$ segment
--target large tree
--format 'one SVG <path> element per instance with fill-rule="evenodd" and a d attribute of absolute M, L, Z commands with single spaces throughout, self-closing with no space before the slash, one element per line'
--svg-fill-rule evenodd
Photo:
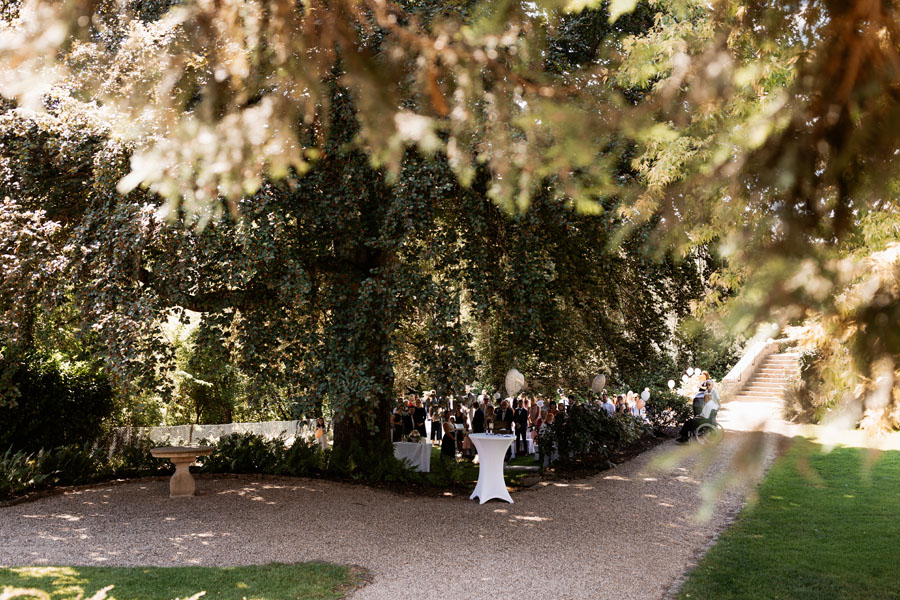
<path fill-rule="evenodd" d="M 847 284 L 859 272 L 829 250 L 863 232 L 866 215 L 885 208 L 895 214 L 892 192 L 897 178 L 896 140 L 890 125 L 898 121 L 898 15 L 894 4 L 880 0 L 759 2 L 671 0 L 641 4 L 630 22 L 621 17 L 638 3 L 626 0 L 609 2 L 615 26 L 608 25 L 602 2 L 389 3 L 378 0 L 340 0 L 325 2 L 186 2 L 169 11 L 166 2 L 128 5 L 133 20 L 122 22 L 120 4 L 85 0 L 50 6 L 37 1 L 4 3 L 0 71 L 5 94 L 22 108 L 46 102 L 93 102 L 110 131 L 107 137 L 128 147 L 128 164 L 113 173 L 123 194 L 142 186 L 166 200 L 169 216 L 202 226 L 224 212 L 252 214 L 251 204 L 266 198 L 270 186 L 313 186 L 315 181 L 337 182 L 354 159 L 372 169 L 351 188 L 359 197 L 374 198 L 378 187 L 394 189 L 412 167 L 408 147 L 438 158 L 438 181 L 493 200 L 508 210 L 524 210 L 536 202 L 562 202 L 586 212 L 615 211 L 611 248 L 636 235 L 681 258 L 704 244 L 716 245 L 731 267 L 717 282 L 727 296 L 743 288 L 745 323 L 782 306 L 781 321 L 822 314 L 857 353 L 864 386 L 872 389 L 879 373 L 894 382 L 900 350 L 884 328 L 894 320 L 900 297 L 888 276 L 873 280 L 874 291 L 842 305 Z M 390 212 L 374 205 L 348 229 L 360 235 L 355 274 L 343 275 L 349 286 L 360 273 L 405 277 L 390 259 L 408 248 L 377 242 L 378 215 Z M 352 125 L 340 108 L 350 97 L 355 111 Z M 641 29 L 640 35 L 621 41 L 630 24 Z M 352 137 L 354 150 L 333 146 Z M 346 335 L 353 323 L 334 324 Z M 571 16 L 587 6 L 602 10 Z"/>

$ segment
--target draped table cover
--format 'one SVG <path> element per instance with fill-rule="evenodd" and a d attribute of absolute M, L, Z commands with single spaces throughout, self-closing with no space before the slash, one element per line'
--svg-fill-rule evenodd
<path fill-rule="evenodd" d="M 478 451 L 479 461 L 479 473 L 477 483 L 470 499 L 479 498 L 481 505 L 488 500 L 496 498 L 514 503 L 506 487 L 503 472 L 503 463 L 506 452 L 515 439 L 515 435 L 470 434 L 469 436 Z"/>
<path fill-rule="evenodd" d="M 394 456 L 400 460 L 407 460 L 413 468 L 426 473 L 430 472 L 430 465 L 432 444 L 428 443 L 394 442 Z"/>
<path fill-rule="evenodd" d="M 533 439 L 530 435 L 526 435 L 526 451 L 528 455 L 535 454 L 536 450 L 535 444 Z M 512 457 L 517 457 L 517 444 L 513 443 L 511 450 Z"/>

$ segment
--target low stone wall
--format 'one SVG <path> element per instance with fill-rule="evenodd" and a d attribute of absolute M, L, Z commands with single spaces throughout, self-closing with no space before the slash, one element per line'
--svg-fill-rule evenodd
<path fill-rule="evenodd" d="M 194 424 L 174 426 L 127 428 L 119 428 L 121 434 L 135 434 L 139 436 L 147 436 L 154 442 L 159 444 L 182 445 L 191 445 L 198 444 L 202 441 L 213 443 L 217 442 L 220 438 L 235 433 L 253 433 L 268 439 L 282 438 L 289 445 L 299 438 L 306 439 L 312 439 L 315 431 L 315 419 L 308 420 L 276 421 L 253 423 L 241 423 L 198 425 Z"/>

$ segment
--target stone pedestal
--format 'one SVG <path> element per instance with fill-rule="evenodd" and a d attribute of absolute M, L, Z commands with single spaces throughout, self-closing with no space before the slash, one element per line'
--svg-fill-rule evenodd
<path fill-rule="evenodd" d="M 176 470 L 170 480 L 170 497 L 177 497 L 194 496 L 196 487 L 194 479 L 188 467 L 196 461 L 197 457 L 211 454 L 212 447 L 204 446 L 202 447 L 164 447 L 151 449 L 151 455 L 158 458 L 168 458 L 175 466 Z"/>

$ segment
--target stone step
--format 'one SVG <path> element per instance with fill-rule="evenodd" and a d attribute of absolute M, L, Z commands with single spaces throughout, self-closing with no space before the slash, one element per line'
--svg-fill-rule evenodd
<path fill-rule="evenodd" d="M 783 390 L 759 390 L 745 389 L 740 391 L 739 395 L 746 396 L 780 396 L 783 392 Z"/>
<path fill-rule="evenodd" d="M 761 403 L 769 403 L 781 400 L 781 396 L 769 395 L 771 396 L 747 396 L 739 395 L 731 400 L 730 402 Z"/>

